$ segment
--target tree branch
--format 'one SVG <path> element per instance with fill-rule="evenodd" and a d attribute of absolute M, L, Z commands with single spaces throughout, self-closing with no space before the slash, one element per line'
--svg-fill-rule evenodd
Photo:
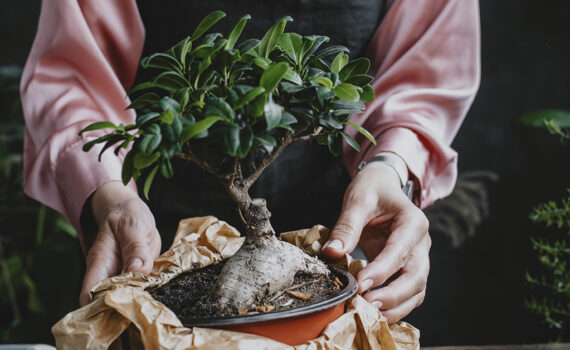
<path fill-rule="evenodd" d="M 315 139 L 321 135 L 314 133 L 316 134 L 312 134 L 298 137 L 292 139 L 291 142 L 294 143 L 299 143 L 304 142 L 311 141 Z"/>
<path fill-rule="evenodd" d="M 266 167 L 270 164 L 291 144 L 293 139 L 291 134 L 284 138 L 282 143 L 268 156 L 264 158 L 257 168 L 254 171 L 251 175 L 244 179 L 244 184 L 248 190 L 252 185 L 258 178 Z"/>
<path fill-rule="evenodd" d="M 191 161 L 195 163 L 204 170 L 209 173 L 218 176 L 218 174 L 214 168 L 208 163 L 200 159 L 195 155 L 191 149 L 187 149 L 184 153 L 180 154 L 176 154 L 175 157 L 186 160 Z"/>

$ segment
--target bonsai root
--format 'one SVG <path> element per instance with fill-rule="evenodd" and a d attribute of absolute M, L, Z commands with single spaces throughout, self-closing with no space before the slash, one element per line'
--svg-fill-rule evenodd
<path fill-rule="evenodd" d="M 256 304 L 264 297 L 286 289 L 292 285 L 296 274 L 300 272 L 311 274 L 329 275 L 330 271 L 322 261 L 308 255 L 298 248 L 286 242 L 279 241 L 273 236 L 263 236 L 265 237 L 247 238 L 244 244 L 233 257 L 228 260 L 209 294 L 210 300 L 215 300 L 219 308 L 221 315 L 235 314 L 237 310 Z M 251 245 L 255 246 L 254 250 L 249 249 Z"/>

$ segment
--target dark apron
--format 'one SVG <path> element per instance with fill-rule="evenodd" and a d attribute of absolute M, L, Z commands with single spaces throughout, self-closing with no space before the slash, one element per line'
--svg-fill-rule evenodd
<path fill-rule="evenodd" d="M 287 24 L 286 31 L 293 31 L 303 35 L 317 34 L 331 37 L 329 44 L 340 44 L 349 48 L 351 58 L 362 56 L 370 38 L 380 23 L 383 13 L 383 0 L 292 0 L 265 1 L 243 0 L 210 0 L 206 1 L 172 0 L 167 1 L 139 0 L 138 5 L 146 30 L 144 56 L 165 50 L 192 32 L 201 19 L 214 10 L 222 10 L 228 15 L 209 30 L 227 35 L 239 18 L 248 13 L 253 17 L 246 25 L 241 38 L 260 38 L 271 25 L 284 16 L 289 15 L 295 19 Z M 341 210 L 343 195 L 350 179 L 340 158 L 333 157 L 325 146 L 308 143 L 291 145 L 265 171 L 250 191 L 252 198 L 261 197 L 266 198 L 276 233 L 309 227 L 319 223 L 332 228 Z M 175 165 L 175 176 L 172 180 L 156 179 L 150 194 L 150 208 L 156 216 L 157 226 L 164 239 L 163 249 L 169 247 L 179 219 L 195 216 L 213 215 L 230 223 L 239 229 L 243 227 L 234 205 L 217 179 L 191 164 L 179 162 Z"/>

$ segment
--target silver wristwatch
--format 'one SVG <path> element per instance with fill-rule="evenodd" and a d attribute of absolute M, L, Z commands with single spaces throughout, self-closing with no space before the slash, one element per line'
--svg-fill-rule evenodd
<path fill-rule="evenodd" d="M 405 195 L 412 201 L 413 196 L 414 186 L 412 181 L 405 179 L 401 172 L 397 168 L 397 166 L 391 158 L 383 155 L 378 155 L 371 158 L 367 161 L 362 161 L 358 166 L 355 172 L 355 175 L 361 170 L 369 163 L 374 162 L 382 162 L 387 165 L 394 169 L 398 176 L 400 180 L 400 184 Z"/>

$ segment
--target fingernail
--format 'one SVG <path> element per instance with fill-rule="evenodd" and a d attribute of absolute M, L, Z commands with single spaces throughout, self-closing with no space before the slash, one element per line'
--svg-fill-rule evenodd
<path fill-rule="evenodd" d="M 132 269 L 133 268 L 137 268 L 143 266 L 143 263 L 141 259 L 139 258 L 133 258 L 129 263 L 126 270 L 128 271 Z"/>
<path fill-rule="evenodd" d="M 323 248 L 324 249 L 329 247 L 337 251 L 342 251 L 343 247 L 343 245 L 341 241 L 336 239 L 331 241 L 326 242 Z"/>
<path fill-rule="evenodd" d="M 369 279 L 366 279 L 361 285 L 361 291 L 365 291 L 369 289 L 373 285 L 373 281 Z"/>
<path fill-rule="evenodd" d="M 383 305 L 384 304 L 380 301 L 375 301 L 371 303 L 377 308 L 380 309 Z"/>

